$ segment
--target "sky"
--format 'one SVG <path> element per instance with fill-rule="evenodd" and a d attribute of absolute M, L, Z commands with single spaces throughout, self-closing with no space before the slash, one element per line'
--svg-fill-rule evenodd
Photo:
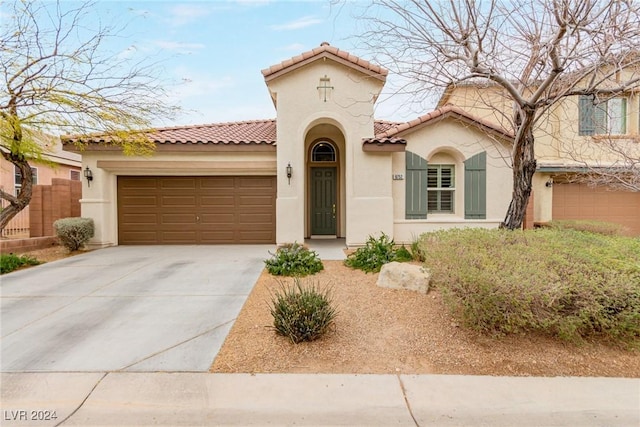
<path fill-rule="evenodd" d="M 254 0 L 214 0 L 194 2 L 158 1 L 116 1 L 98 0 L 95 9 L 95 19 L 128 23 L 125 30 L 108 48 L 121 54 L 141 58 L 145 56 L 162 61 L 163 76 L 172 82 L 171 101 L 183 107 L 184 113 L 164 125 L 186 125 L 275 118 L 276 112 L 264 81 L 261 70 L 316 47 L 326 40 L 332 45 L 368 60 L 374 55 L 370 52 L 357 50 L 357 34 L 363 30 L 357 17 L 362 13 L 364 2 L 353 1 L 333 6 L 330 1 Z M 416 117 L 416 113 L 403 109 L 402 102 L 383 93 L 376 108 L 376 119 L 406 121 Z"/>

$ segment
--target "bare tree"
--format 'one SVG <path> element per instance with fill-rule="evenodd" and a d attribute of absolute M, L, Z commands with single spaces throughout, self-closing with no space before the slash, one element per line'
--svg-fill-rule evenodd
<path fill-rule="evenodd" d="M 0 231 L 19 212 L 27 206 L 31 200 L 33 179 L 29 161 L 42 159 L 43 147 L 38 140 L 42 133 L 62 132 L 67 133 L 104 132 L 110 134 L 110 143 L 121 147 L 126 154 L 148 152 L 153 149 L 153 144 L 144 138 L 139 131 L 149 127 L 153 121 L 171 116 L 177 109 L 164 103 L 166 93 L 159 77 L 162 70 L 156 64 L 145 61 L 132 63 L 126 56 L 106 50 L 105 45 L 108 39 L 117 37 L 125 27 L 97 26 L 92 3 L 61 3 L 35 2 L 15 0 L 13 4 L 3 4 L 3 18 L 0 27 L 0 70 L 3 88 L 0 92 L 0 151 L 3 157 L 17 167 L 21 174 L 21 188 L 17 196 L 0 189 L 0 198 L 9 202 L 0 214 Z"/>
<path fill-rule="evenodd" d="M 512 199 L 502 226 L 510 229 L 521 228 L 537 164 L 534 146 L 534 132 L 546 113 L 565 98 L 578 95 L 592 95 L 595 99 L 628 91 L 640 86 L 640 76 L 637 72 L 623 75 L 621 69 L 632 69 L 640 64 L 638 49 L 640 45 L 640 3 L 632 0 L 557 0 L 541 1 L 531 0 L 497 1 L 452 0 L 435 2 L 420 0 L 373 0 L 363 17 L 369 27 L 360 38 L 364 47 L 377 54 L 376 61 L 401 76 L 406 84 L 401 90 L 414 93 L 418 98 L 443 91 L 446 87 L 469 83 L 496 85 L 509 100 L 511 108 L 503 122 L 515 136 L 511 156 L 513 175 Z"/>

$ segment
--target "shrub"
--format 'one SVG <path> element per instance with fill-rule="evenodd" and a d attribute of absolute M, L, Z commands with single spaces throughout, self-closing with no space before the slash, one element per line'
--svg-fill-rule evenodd
<path fill-rule="evenodd" d="M 94 223 L 92 219 L 88 218 L 75 218 L 65 218 L 55 221 L 53 225 L 57 236 L 61 243 L 70 251 L 75 251 L 81 248 L 88 240 L 94 236 Z"/>
<path fill-rule="evenodd" d="M 287 337 L 294 343 L 316 340 L 326 332 L 335 319 L 336 313 L 328 290 L 321 290 L 318 284 L 303 285 L 299 278 L 295 278 L 292 286 L 281 286 L 281 290 L 272 296 L 270 310 L 274 320 L 274 328 L 277 334 Z"/>
<path fill-rule="evenodd" d="M 3 274 L 11 272 L 23 266 L 28 265 L 38 265 L 42 263 L 35 258 L 27 255 L 20 256 L 12 254 L 0 254 L 0 274 Z"/>
<path fill-rule="evenodd" d="M 359 269 L 368 272 L 379 272 L 383 264 L 394 261 L 402 262 L 409 261 L 414 259 L 412 255 L 404 246 L 396 248 L 394 241 L 389 238 L 384 232 L 378 239 L 370 235 L 364 247 L 359 248 L 348 256 L 344 263 L 349 267 Z"/>
<path fill-rule="evenodd" d="M 266 267 L 270 274 L 284 276 L 305 276 L 317 273 L 324 268 L 321 260 L 315 251 L 311 251 L 307 248 L 297 243 L 294 243 L 278 249 L 274 255 L 269 259 L 265 260 Z"/>
<path fill-rule="evenodd" d="M 623 235 L 626 230 L 625 227 L 619 224 L 592 220 L 555 220 L 549 222 L 547 225 L 552 228 L 561 230 L 568 229 L 579 231 L 583 231 L 607 235 Z"/>
<path fill-rule="evenodd" d="M 421 247 L 428 255 L 426 263 L 432 273 L 432 281 L 442 292 L 445 302 L 462 323 L 481 332 L 503 334 L 536 331 L 570 341 L 579 341 L 587 337 L 599 337 L 635 343 L 640 336 L 640 240 L 618 236 L 608 236 L 569 229 L 545 229 L 522 232 L 495 230 L 466 229 L 444 231 L 423 235 Z"/>

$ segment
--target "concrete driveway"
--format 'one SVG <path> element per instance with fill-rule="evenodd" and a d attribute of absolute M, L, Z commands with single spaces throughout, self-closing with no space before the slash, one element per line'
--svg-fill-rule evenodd
<path fill-rule="evenodd" d="M 122 246 L 103 249 L 1 276 L 0 281 L 1 311 L 1 372 L 86 372 L 124 371 L 139 372 L 162 371 L 199 372 L 207 371 L 264 266 L 263 261 L 274 247 L 269 245 L 223 245 L 219 246 Z"/>

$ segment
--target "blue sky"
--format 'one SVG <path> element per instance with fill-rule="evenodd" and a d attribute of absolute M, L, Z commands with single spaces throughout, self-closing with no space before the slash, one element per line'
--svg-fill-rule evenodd
<path fill-rule="evenodd" d="M 98 1 L 95 17 L 105 21 L 128 22 L 127 29 L 118 40 L 119 45 L 108 46 L 112 50 L 134 57 L 149 57 L 163 60 L 163 76 L 178 84 L 172 91 L 172 97 L 187 111 L 168 124 L 176 125 L 273 118 L 276 114 L 260 70 L 320 45 L 322 41 L 367 59 L 373 57 L 372 53 L 356 49 L 357 41 L 355 37 L 362 29 L 356 17 L 362 12 L 363 2 L 346 3 L 341 6 L 331 5 L 329 1 L 256 0 L 211 1 L 195 2 L 155 1 Z M 402 121 L 414 119 L 417 115 L 400 107 L 400 99 L 379 102 L 375 118 Z"/>

